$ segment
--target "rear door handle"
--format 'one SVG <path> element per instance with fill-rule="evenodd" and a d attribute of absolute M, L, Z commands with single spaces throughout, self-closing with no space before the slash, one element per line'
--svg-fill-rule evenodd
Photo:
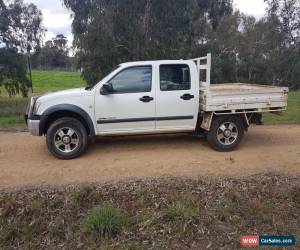
<path fill-rule="evenodd" d="M 139 100 L 143 102 L 149 102 L 154 100 L 154 98 L 149 96 L 144 96 L 139 99 Z"/>
<path fill-rule="evenodd" d="M 184 100 L 189 100 L 194 98 L 194 95 L 189 94 L 185 94 L 180 97 L 180 98 Z"/>

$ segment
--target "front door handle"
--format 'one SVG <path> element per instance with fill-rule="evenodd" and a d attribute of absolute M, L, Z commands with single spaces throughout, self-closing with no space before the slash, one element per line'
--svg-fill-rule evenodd
<path fill-rule="evenodd" d="M 180 97 L 180 98 L 184 100 L 189 100 L 194 98 L 194 95 L 189 94 L 185 94 Z"/>
<path fill-rule="evenodd" d="M 149 102 L 154 100 L 154 98 L 149 96 L 144 96 L 139 99 L 139 100 L 143 102 Z"/>

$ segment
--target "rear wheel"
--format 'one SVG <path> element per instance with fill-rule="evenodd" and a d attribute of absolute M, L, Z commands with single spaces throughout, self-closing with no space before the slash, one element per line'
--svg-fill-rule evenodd
<path fill-rule="evenodd" d="M 57 120 L 51 124 L 47 132 L 46 137 L 47 146 L 49 151 L 56 157 L 60 159 L 72 159 L 77 157 L 81 155 L 86 151 L 87 147 L 87 132 L 85 128 L 80 121 L 73 118 L 67 118 L 62 118 Z"/>
<path fill-rule="evenodd" d="M 243 124 L 240 118 L 236 116 L 229 116 L 215 116 L 212 122 L 210 131 L 207 134 L 207 140 L 211 147 L 219 151 L 230 151 L 234 149 L 239 145 L 242 140 L 244 136 L 244 131 Z"/>

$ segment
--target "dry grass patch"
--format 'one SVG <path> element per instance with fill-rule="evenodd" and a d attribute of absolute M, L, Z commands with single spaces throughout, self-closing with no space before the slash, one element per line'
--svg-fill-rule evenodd
<path fill-rule="evenodd" d="M 300 239 L 300 178 L 268 174 L 254 176 L 247 178 L 201 178 L 197 179 L 181 178 L 160 178 L 126 181 L 105 184 L 79 185 L 56 188 L 40 188 L 25 190 L 0 192 L 0 249 L 46 249 L 53 248 L 80 249 L 165 249 L 240 249 L 239 240 L 241 235 L 256 234 L 279 235 L 295 235 L 296 239 Z"/>

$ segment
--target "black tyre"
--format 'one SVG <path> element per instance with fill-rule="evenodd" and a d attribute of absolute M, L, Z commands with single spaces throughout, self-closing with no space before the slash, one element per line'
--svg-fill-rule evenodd
<path fill-rule="evenodd" d="M 52 123 L 49 128 L 46 135 L 46 141 L 49 151 L 56 157 L 60 159 L 72 159 L 78 157 L 84 153 L 87 149 L 88 139 L 87 132 L 85 128 L 80 121 L 70 117 L 61 118 Z"/>
<path fill-rule="evenodd" d="M 235 116 L 225 115 L 223 116 L 215 116 L 212 121 L 211 128 L 206 137 L 209 144 L 213 149 L 220 151 L 230 151 L 234 149 L 239 145 L 242 140 L 244 136 L 244 129 L 243 124 L 240 117 Z"/>

